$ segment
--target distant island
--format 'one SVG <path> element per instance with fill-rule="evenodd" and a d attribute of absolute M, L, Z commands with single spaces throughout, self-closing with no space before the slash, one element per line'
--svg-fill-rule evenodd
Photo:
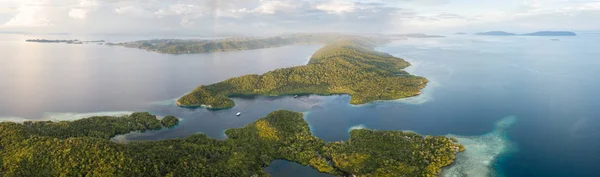
<path fill-rule="evenodd" d="M 461 32 L 457 32 L 459 33 L 455 33 L 455 35 L 466 35 L 468 33 Z"/>
<path fill-rule="evenodd" d="M 107 45 L 114 46 L 121 46 L 131 48 L 136 48 L 159 53 L 174 54 L 187 54 L 202 53 L 221 52 L 247 50 L 270 48 L 296 44 L 324 44 L 343 39 L 354 39 L 363 38 L 357 36 L 332 33 L 316 33 L 314 34 L 298 34 L 269 37 L 236 37 L 212 40 L 192 39 L 165 39 L 147 40 L 119 43 L 107 43 Z"/>
<path fill-rule="evenodd" d="M 567 31 L 541 31 L 532 33 L 524 34 L 522 35 L 533 36 L 577 36 L 577 34 L 573 32 Z"/>
<path fill-rule="evenodd" d="M 499 36 L 511 36 L 518 35 L 514 33 L 510 33 L 502 31 L 490 31 L 488 32 L 476 33 L 476 35 L 482 35 Z"/>
<path fill-rule="evenodd" d="M 200 133 L 183 138 L 154 141 L 134 141 L 124 144 L 117 143 L 110 140 L 114 136 L 135 131 L 155 130 L 169 126 L 148 113 L 136 113 L 122 117 L 92 117 L 70 122 L 26 122 L 22 124 L 7 122 L 0 123 L 0 167 L 2 176 L 203 176 L 220 177 L 243 176 L 269 176 L 264 170 L 272 161 L 279 159 L 307 165 L 321 172 L 337 176 L 438 176 L 442 168 L 453 163 L 457 153 L 466 150 L 455 139 L 441 136 L 424 136 L 414 133 L 398 131 L 352 130 L 348 141 L 333 142 L 327 143 L 312 134 L 302 113 L 280 110 L 271 113 L 242 128 L 225 130 L 226 140 L 217 140 Z M 178 119 L 169 117 L 168 123 Z"/>
<path fill-rule="evenodd" d="M 522 34 L 510 33 L 502 31 L 489 31 L 491 32 L 476 33 L 476 35 L 480 35 L 499 36 L 515 36 L 519 35 L 522 36 L 577 36 L 577 34 L 573 32 L 567 31 L 542 31 L 531 33 Z"/>
<path fill-rule="evenodd" d="M 234 102 L 228 97 L 260 95 L 269 96 L 314 94 L 323 95 L 347 94 L 352 96 L 350 104 L 363 104 L 379 100 L 392 100 L 419 95 L 428 82 L 426 78 L 411 75 L 402 70 L 411 65 L 404 60 L 385 53 L 374 51 L 369 43 L 371 39 L 354 37 L 347 39 L 342 39 L 328 44 L 314 53 L 307 65 L 274 70 L 262 75 L 248 75 L 229 79 L 219 83 L 199 87 L 177 100 L 177 105 L 195 107 L 199 106 L 211 109 L 224 109 L 234 107 Z"/>
<path fill-rule="evenodd" d="M 29 39 L 25 41 L 27 42 L 42 43 L 58 43 L 75 44 L 93 43 L 101 43 L 105 42 L 104 40 L 86 41 L 81 41 L 76 39 L 74 40 L 58 40 L 40 39 Z"/>
<path fill-rule="evenodd" d="M 397 34 L 389 35 L 390 37 L 395 38 L 442 38 L 446 36 L 436 35 L 430 35 L 422 33 L 410 33 L 408 34 Z"/>

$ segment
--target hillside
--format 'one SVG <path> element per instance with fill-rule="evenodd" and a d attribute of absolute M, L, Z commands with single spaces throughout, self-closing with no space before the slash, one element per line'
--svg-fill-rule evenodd
<path fill-rule="evenodd" d="M 404 60 L 385 53 L 375 51 L 360 41 L 352 40 L 341 40 L 325 46 L 314 53 L 307 65 L 274 70 L 262 75 L 248 75 L 229 79 L 219 83 L 199 87 L 180 98 L 177 102 L 179 106 L 201 106 L 213 109 L 231 108 L 235 104 L 229 97 L 252 95 L 277 96 L 282 95 L 309 94 L 327 95 L 340 94 L 348 94 L 352 96 L 350 104 L 363 104 L 379 100 L 392 100 L 419 95 L 421 89 L 425 87 L 428 80 L 424 78 L 408 74 L 403 69 L 411 65 Z"/>

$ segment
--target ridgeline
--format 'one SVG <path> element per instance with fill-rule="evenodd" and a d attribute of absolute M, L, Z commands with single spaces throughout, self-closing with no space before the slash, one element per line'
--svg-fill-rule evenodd
<path fill-rule="evenodd" d="M 234 102 L 228 97 L 258 95 L 271 96 L 305 94 L 332 95 L 337 94 L 347 94 L 352 96 L 350 104 L 363 104 L 379 100 L 392 100 L 419 95 L 421 89 L 425 87 L 428 81 L 426 78 L 411 75 L 404 71 L 411 64 L 404 60 L 385 53 L 375 51 L 371 48 L 371 44 L 365 44 L 364 40 L 355 40 L 347 39 L 328 44 L 314 53 L 307 65 L 274 70 L 262 75 L 247 75 L 226 80 L 216 84 L 198 87 L 190 93 L 180 98 L 176 103 L 181 106 L 200 106 L 212 109 L 224 109 L 234 107 Z"/>
<path fill-rule="evenodd" d="M 168 54 L 186 54 L 203 53 L 222 52 L 260 49 L 299 44 L 326 44 L 332 41 L 336 41 L 344 39 L 359 40 L 365 43 L 382 42 L 358 36 L 330 33 L 316 33 L 314 34 L 297 34 L 263 38 L 261 37 L 235 37 L 210 40 L 194 39 L 165 39 L 145 40 L 112 44 L 114 43 L 107 43 L 107 45 L 118 46 L 141 49 L 154 52 Z"/>
<path fill-rule="evenodd" d="M 158 141 L 135 141 L 125 144 L 120 144 L 109 140 L 109 138 L 132 131 L 159 129 L 165 127 L 156 117 L 146 113 L 137 113 L 124 117 L 93 117 L 71 122 L 52 122 L 0 123 L 0 176 L 174 176 L 208 176 L 212 177 L 247 176 L 270 176 L 262 170 L 273 160 L 280 159 L 291 161 L 310 166 L 321 172 L 339 176 L 419 176 L 428 177 L 438 175 L 441 168 L 452 163 L 457 152 L 465 149 L 450 138 L 426 136 L 397 131 L 353 130 L 349 141 L 327 143 L 311 134 L 308 125 L 301 113 L 280 110 L 272 113 L 243 128 L 230 129 L 225 132 L 228 138 L 222 141 L 210 138 L 203 134 L 195 134 L 183 139 L 170 139 Z"/>

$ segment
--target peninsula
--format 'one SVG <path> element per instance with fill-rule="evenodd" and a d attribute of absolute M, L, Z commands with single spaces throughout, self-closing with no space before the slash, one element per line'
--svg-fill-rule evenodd
<path fill-rule="evenodd" d="M 415 133 L 396 131 L 352 130 L 348 141 L 327 143 L 311 134 L 308 124 L 301 113 L 281 110 L 274 112 L 242 128 L 226 130 L 227 139 L 221 140 L 212 139 L 203 134 L 195 134 L 185 138 L 156 141 L 135 141 L 125 144 L 120 144 L 109 140 L 109 138 L 132 131 L 154 130 L 165 126 L 154 116 L 147 113 L 137 113 L 123 117 L 93 117 L 70 122 L 28 122 L 21 124 L 8 122 L 0 123 L 0 175 L 5 176 L 207 176 L 215 177 L 244 176 L 268 176 L 263 169 L 276 159 L 287 160 L 312 167 L 321 172 L 339 176 L 437 176 L 442 168 L 453 163 L 457 153 L 463 151 L 464 147 L 451 138 L 440 136 L 422 136 Z"/>
<path fill-rule="evenodd" d="M 411 75 L 402 70 L 411 65 L 404 60 L 391 55 L 373 50 L 368 39 L 341 39 L 337 41 L 333 41 L 314 53 L 307 65 L 274 70 L 262 75 L 248 75 L 229 79 L 219 83 L 198 87 L 191 92 L 178 99 L 177 104 L 181 106 L 204 107 L 211 109 L 224 109 L 234 107 L 234 102 L 228 97 L 256 95 L 271 96 L 306 94 L 331 95 L 338 94 L 347 94 L 352 96 L 350 104 L 363 104 L 379 100 L 392 100 L 419 95 L 428 82 L 425 78 Z"/>
<path fill-rule="evenodd" d="M 107 45 L 120 46 L 131 48 L 143 49 L 149 51 L 168 54 L 186 54 L 203 53 L 222 52 L 259 49 L 277 47 L 296 44 L 324 44 L 342 39 L 348 39 L 365 40 L 366 38 L 357 36 L 333 33 L 310 33 L 308 34 L 296 34 L 271 37 L 235 37 L 212 40 L 192 39 L 163 39 L 147 40 L 119 43 L 107 43 Z"/>

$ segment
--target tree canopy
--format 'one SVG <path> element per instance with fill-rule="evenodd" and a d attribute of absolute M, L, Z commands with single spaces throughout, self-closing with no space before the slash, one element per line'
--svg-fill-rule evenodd
<path fill-rule="evenodd" d="M 0 176 L 192 176 L 222 177 L 237 176 L 270 176 L 262 169 L 278 158 L 310 166 L 321 172 L 339 176 L 346 175 L 369 176 L 433 176 L 439 173 L 440 168 L 451 163 L 461 146 L 447 137 L 425 137 L 412 133 L 393 131 L 356 130 L 351 132 L 351 137 L 349 141 L 327 143 L 311 134 L 308 124 L 301 113 L 281 110 L 272 113 L 242 128 L 230 129 L 225 132 L 228 138 L 224 140 L 212 139 L 203 134 L 195 134 L 185 138 L 150 141 L 134 141 L 127 144 L 120 144 L 109 140 L 109 138 L 132 131 L 152 130 L 165 127 L 155 117 L 147 113 L 137 113 L 123 117 L 93 117 L 71 122 L 29 122 L 22 124 L 6 122 L 0 124 Z"/>
<path fill-rule="evenodd" d="M 214 109 L 230 108 L 234 106 L 234 102 L 229 97 L 248 95 L 263 95 L 270 96 L 304 94 L 330 95 L 335 94 L 348 94 L 352 96 L 350 104 L 363 104 L 378 100 L 393 100 L 418 95 L 428 82 L 425 78 L 411 75 L 404 71 L 411 64 L 404 60 L 385 53 L 375 51 L 362 41 L 343 39 L 327 45 L 313 54 L 308 65 L 274 70 L 261 75 L 248 75 L 232 78 L 219 83 L 198 87 L 177 101 L 180 106 L 203 106 Z"/>

